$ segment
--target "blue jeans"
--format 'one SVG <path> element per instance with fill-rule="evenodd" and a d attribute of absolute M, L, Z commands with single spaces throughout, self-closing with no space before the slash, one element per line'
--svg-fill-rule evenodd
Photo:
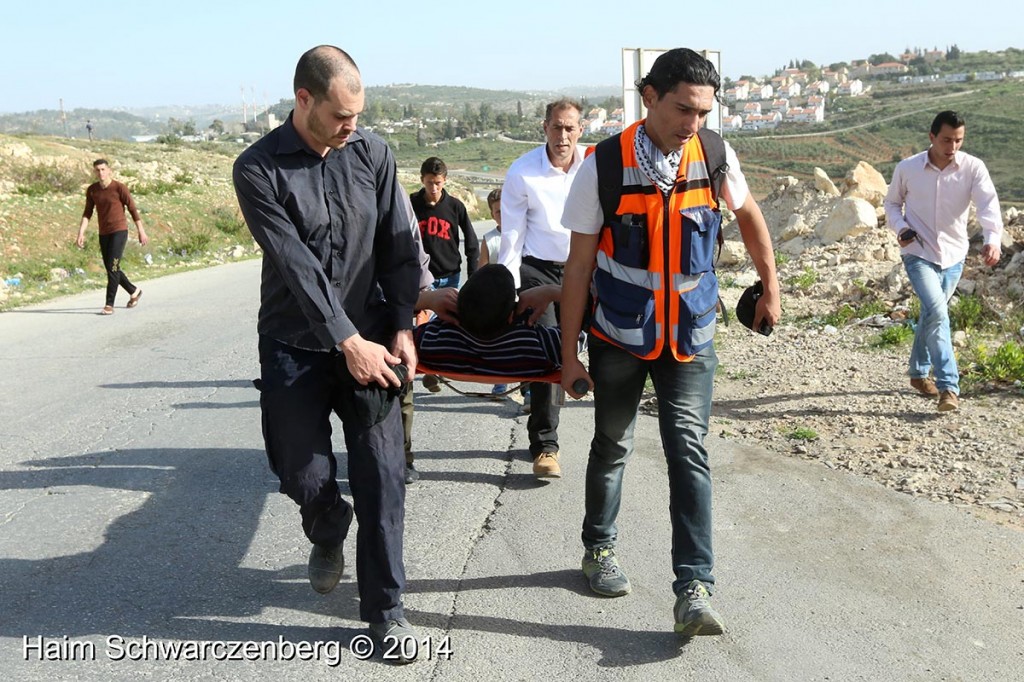
<path fill-rule="evenodd" d="M 915 332 L 909 363 L 909 374 L 911 378 L 926 378 L 933 370 L 937 387 L 940 391 L 947 390 L 959 395 L 959 375 L 952 343 L 948 310 L 948 302 L 954 293 L 963 269 L 962 262 L 945 269 L 927 260 L 911 255 L 903 255 L 902 259 L 909 280 L 921 303 L 921 312 Z"/>
<path fill-rule="evenodd" d="M 458 289 L 460 283 L 461 275 L 460 271 L 444 277 L 435 279 L 431 287 L 435 290 L 443 288 L 454 288 Z"/>
<path fill-rule="evenodd" d="M 678 594 L 692 579 L 700 580 L 710 588 L 714 585 L 712 541 L 712 485 L 707 451 L 704 444 L 711 410 L 714 373 L 719 361 L 712 345 L 702 351 L 690 362 L 678 363 L 667 349 L 657 360 L 643 360 L 592 335 L 589 343 L 590 373 L 594 382 L 595 428 L 586 475 L 585 506 L 582 539 L 586 549 L 613 546 L 617 539 L 616 518 L 620 508 L 624 467 L 633 450 L 637 412 L 648 374 L 652 378 L 658 401 L 661 439 L 668 466 L 672 536 L 671 556 L 675 577 L 672 590 Z"/>

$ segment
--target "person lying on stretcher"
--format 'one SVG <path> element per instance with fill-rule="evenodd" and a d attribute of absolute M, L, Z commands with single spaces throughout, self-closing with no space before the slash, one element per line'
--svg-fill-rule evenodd
<path fill-rule="evenodd" d="M 421 370 L 441 374 L 451 373 L 492 377 L 539 378 L 559 372 L 561 367 L 561 333 L 558 327 L 532 326 L 549 304 L 560 300 L 561 289 L 553 284 L 524 291 L 517 302 L 513 277 L 505 267 L 497 264 L 488 264 L 478 269 L 458 293 L 457 304 L 458 325 L 438 318 L 418 326 L 414 332 Z"/>

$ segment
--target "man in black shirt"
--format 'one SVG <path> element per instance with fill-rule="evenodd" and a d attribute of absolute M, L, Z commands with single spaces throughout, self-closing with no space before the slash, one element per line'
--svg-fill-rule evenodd
<path fill-rule="evenodd" d="M 415 372 L 416 356 L 411 330 L 420 269 L 412 232 L 415 227 L 388 146 L 379 138 L 355 126 L 365 100 L 359 70 L 344 50 L 321 45 L 306 52 L 297 63 L 294 82 L 295 108 L 285 123 L 247 149 L 235 162 L 233 177 L 239 204 L 250 230 L 264 251 L 259 319 L 260 386 L 263 433 L 270 466 L 280 480 L 280 490 L 299 504 L 304 533 L 313 545 L 309 560 L 309 580 L 321 594 L 333 590 L 345 568 L 342 547 L 353 517 L 353 506 L 339 495 L 329 413 L 335 412 L 342 421 L 348 458 L 349 483 L 358 509 L 357 572 L 361 619 L 370 623 L 370 633 L 388 650 L 387 640 L 416 637 L 403 612 L 405 577 L 402 550 L 405 493 L 402 431 L 396 397 L 402 382 L 391 367 L 404 364 L 410 377 Z"/>

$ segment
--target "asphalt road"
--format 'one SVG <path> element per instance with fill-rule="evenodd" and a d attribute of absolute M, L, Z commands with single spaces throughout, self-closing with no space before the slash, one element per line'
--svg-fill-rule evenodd
<path fill-rule="evenodd" d="M 278 493 L 263 452 L 257 396 L 249 381 L 257 374 L 255 322 L 260 264 L 252 261 L 141 282 L 146 294 L 139 307 L 102 318 L 99 290 L 0 315 L 0 675 L 4 680 L 269 679 L 399 679 L 960 680 L 1024 680 L 1024 535 L 980 521 L 953 507 L 910 498 L 848 474 L 710 438 L 715 495 L 717 606 L 728 623 L 726 635 L 684 642 L 672 633 L 666 470 L 653 417 L 639 418 L 636 454 L 627 468 L 618 553 L 635 589 L 624 599 L 603 599 L 589 593 L 579 570 L 583 475 L 593 416 L 588 401 L 573 402 L 562 411 L 563 480 L 540 484 L 531 477 L 524 418 L 515 404 L 418 391 L 414 441 L 423 480 L 408 489 L 406 547 L 408 616 L 422 636 L 421 660 L 404 668 L 356 657 L 362 631 L 351 574 L 329 596 L 316 595 L 305 580 L 306 544 L 293 503 Z"/>

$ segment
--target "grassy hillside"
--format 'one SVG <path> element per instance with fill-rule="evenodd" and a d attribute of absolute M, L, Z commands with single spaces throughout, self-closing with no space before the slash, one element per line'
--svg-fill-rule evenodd
<path fill-rule="evenodd" d="M 147 247 L 139 246 L 132 226 L 132 239 L 124 255 L 125 269 L 139 279 L 207 264 L 234 245 L 250 246 L 251 240 L 238 212 L 230 177 L 230 165 L 241 148 L 225 145 L 204 147 L 67 140 L 29 136 L 18 137 L 0 136 L 0 280 L 18 275 L 22 283 L 8 292 L 16 295 L 0 305 L 1 309 L 55 295 L 94 288 L 106 282 L 97 244 L 96 216 L 89 225 L 87 247 L 81 251 L 74 243 L 83 210 L 85 187 L 93 180 L 91 162 L 98 157 L 108 158 L 115 170 L 115 177 L 130 187 L 151 240 Z M 67 278 L 50 272 L 55 269 L 67 271 Z"/>
<path fill-rule="evenodd" d="M 803 179 L 812 178 L 814 166 L 822 167 L 833 179 L 840 178 L 860 160 L 869 162 L 888 178 L 899 159 L 927 148 L 929 126 L 936 112 L 952 108 L 963 113 L 968 122 L 964 150 L 983 159 L 989 167 L 1001 199 L 1006 205 L 1024 205 L 1024 136 L 1020 135 L 1020 121 L 1024 119 L 1024 83 L 1017 81 L 935 86 L 916 88 L 897 86 L 884 87 L 868 97 L 837 97 L 829 112 L 827 126 L 787 125 L 770 134 L 732 134 L 728 139 L 736 149 L 755 192 L 760 195 L 771 190 L 773 176 L 790 175 Z"/>
<path fill-rule="evenodd" d="M 84 206 L 84 190 L 93 180 L 91 161 L 106 157 L 114 167 L 114 177 L 130 187 L 150 239 L 148 246 L 139 246 L 133 225 L 123 261 L 134 282 L 177 271 L 221 263 L 228 258 L 255 257 L 254 243 L 240 215 L 231 180 L 231 166 L 243 146 L 229 143 L 167 144 L 72 140 L 28 135 L 15 137 L 0 134 L 0 281 L 17 277 L 21 283 L 0 293 L 0 311 L 56 296 L 105 286 L 105 275 L 99 253 L 96 216 L 89 222 L 87 248 L 81 250 L 74 243 Z M 477 205 L 470 192 L 454 181 L 450 189 L 472 206 Z M 402 173 L 401 177 L 410 191 L 418 187 L 418 173 Z"/>

